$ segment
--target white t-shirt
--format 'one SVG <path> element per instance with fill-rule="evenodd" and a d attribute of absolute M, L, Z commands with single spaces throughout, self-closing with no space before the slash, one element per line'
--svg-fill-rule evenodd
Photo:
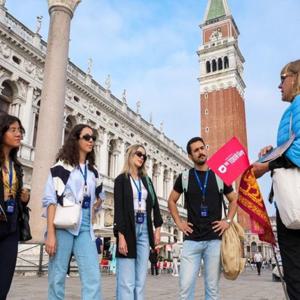
<path fill-rule="evenodd" d="M 262 262 L 263 258 L 261 254 L 262 253 L 256 253 L 254 256 L 254 261 L 257 262 Z"/>
<path fill-rule="evenodd" d="M 142 211 L 146 211 L 146 200 L 148 195 L 148 191 L 147 190 L 143 184 L 142 180 L 140 180 L 141 185 L 142 195 L 140 203 L 140 207 L 139 204 L 138 195 L 138 191 L 137 186 L 139 189 L 139 180 L 134 180 L 131 176 L 130 179 L 133 192 L 134 210 L 136 211 L 140 210 Z"/>

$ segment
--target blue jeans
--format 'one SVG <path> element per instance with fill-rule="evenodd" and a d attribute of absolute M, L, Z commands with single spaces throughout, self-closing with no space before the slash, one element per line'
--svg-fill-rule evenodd
<path fill-rule="evenodd" d="M 117 300 L 144 300 L 144 289 L 147 273 L 149 253 L 149 239 L 148 235 L 147 222 L 146 217 L 143 224 L 136 224 L 136 243 L 137 257 L 136 259 L 130 258 L 117 258 L 117 289 L 116 287 Z"/>
<path fill-rule="evenodd" d="M 49 259 L 48 278 L 48 300 L 61 300 L 65 298 L 65 280 L 69 261 L 72 251 L 77 261 L 82 286 L 81 291 L 81 299 L 86 300 L 98 300 L 102 299 L 101 294 L 101 280 L 98 259 L 98 255 L 95 242 L 91 239 L 90 232 L 90 209 L 83 209 L 82 214 L 82 224 L 78 236 L 74 236 L 69 232 L 65 230 L 59 229 L 56 230 L 56 241 L 57 247 L 55 255 Z"/>
<path fill-rule="evenodd" d="M 186 240 L 183 244 L 180 269 L 180 300 L 193 300 L 194 298 L 195 282 L 200 269 L 201 259 L 203 259 L 204 263 L 205 298 L 205 300 L 219 300 L 219 290 L 220 268 L 220 256 L 221 240 L 199 241 L 194 241 Z"/>

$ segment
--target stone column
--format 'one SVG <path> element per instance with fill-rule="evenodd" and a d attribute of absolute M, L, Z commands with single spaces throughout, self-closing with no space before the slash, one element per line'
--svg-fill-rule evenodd
<path fill-rule="evenodd" d="M 50 21 L 47 52 L 45 64 L 41 104 L 39 118 L 36 148 L 34 166 L 32 178 L 31 207 L 31 223 L 33 238 L 33 242 L 43 242 L 43 236 L 44 222 L 41 217 L 41 200 L 43 193 L 50 166 L 53 164 L 56 153 L 61 145 L 64 116 L 64 110 L 67 70 L 70 33 L 70 24 L 76 7 L 81 0 L 48 0 Z"/>
<path fill-rule="evenodd" d="M 100 152 L 101 162 L 100 166 L 98 166 L 100 169 L 100 173 L 104 175 L 108 176 L 108 135 L 106 131 L 104 131 L 103 134 L 103 142 L 101 146 Z"/>
<path fill-rule="evenodd" d="M 101 174 L 100 167 L 100 166 L 102 162 L 101 153 L 101 149 L 102 141 L 98 140 L 97 140 L 94 147 L 95 153 L 95 160 L 97 161 L 95 161 L 97 169 Z"/>
<path fill-rule="evenodd" d="M 158 196 L 163 197 L 163 190 L 164 182 L 163 184 L 164 178 L 164 168 L 162 164 L 160 163 L 159 162 L 158 168 L 159 172 L 158 170 L 157 186 L 157 194 Z"/>
<path fill-rule="evenodd" d="M 150 157 L 149 156 L 146 162 L 146 165 L 147 173 L 150 178 L 153 178 L 153 159 Z"/>
<path fill-rule="evenodd" d="M 118 150 L 119 148 L 118 160 L 116 172 L 116 176 L 120 174 L 123 168 L 125 159 L 125 151 L 126 151 L 125 147 L 126 147 L 125 143 L 121 140 L 119 138 L 117 145 Z"/>
<path fill-rule="evenodd" d="M 30 144 L 30 140 L 32 128 L 32 108 L 33 96 L 34 88 L 31 84 L 30 86 L 29 84 L 27 92 L 25 105 L 22 106 L 22 115 L 20 116 L 24 127 L 26 128 L 26 133 L 24 139 L 24 143 L 28 145 Z"/>

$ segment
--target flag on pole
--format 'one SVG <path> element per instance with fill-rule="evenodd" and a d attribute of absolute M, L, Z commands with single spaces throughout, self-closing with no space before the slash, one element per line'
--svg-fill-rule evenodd
<path fill-rule="evenodd" d="M 251 223 L 251 232 L 258 234 L 260 240 L 276 245 L 274 234 L 271 225 L 260 190 L 253 171 L 250 165 L 246 150 L 236 137 L 234 137 L 222 147 L 214 154 L 211 157 L 207 162 L 208 166 L 228 185 L 232 184 L 241 174 L 243 174 L 240 182 L 238 200 L 238 205 L 249 215 Z"/>
<path fill-rule="evenodd" d="M 239 188 L 238 205 L 249 214 L 251 221 L 251 231 L 258 234 L 260 240 L 267 242 L 273 245 L 276 245 L 276 241 L 268 215 L 266 209 L 259 187 L 252 168 L 248 168 L 243 174 L 241 179 Z"/>

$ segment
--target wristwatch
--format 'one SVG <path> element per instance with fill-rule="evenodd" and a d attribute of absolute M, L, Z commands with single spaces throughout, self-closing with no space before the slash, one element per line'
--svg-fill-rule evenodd
<path fill-rule="evenodd" d="M 230 225 L 232 221 L 231 219 L 226 219 L 225 222 Z"/>

